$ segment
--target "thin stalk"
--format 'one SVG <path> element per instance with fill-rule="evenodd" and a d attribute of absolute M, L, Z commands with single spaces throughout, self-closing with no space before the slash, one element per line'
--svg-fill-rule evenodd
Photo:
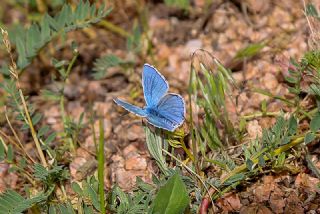
<path fill-rule="evenodd" d="M 65 110 L 64 104 L 65 106 L 64 97 L 64 90 L 66 83 L 68 79 L 68 77 L 75 62 L 79 54 L 78 51 L 75 51 L 72 59 L 67 68 L 66 74 L 62 85 L 60 100 L 60 107 L 61 115 L 64 126 L 64 130 L 66 133 L 66 124 L 67 120 Z M 73 140 L 70 138 L 67 139 L 67 140 L 72 150 L 75 152 L 75 146 Z"/>
<path fill-rule="evenodd" d="M 102 20 L 97 24 L 111 31 L 112 32 L 113 32 L 125 38 L 127 38 L 131 36 L 132 35 L 123 29 L 117 26 L 112 23 L 105 20 Z"/>
<path fill-rule="evenodd" d="M 93 139 L 95 147 L 95 151 L 98 152 L 97 138 L 96 135 L 94 124 L 94 116 L 93 105 L 94 104 L 90 103 L 90 124 L 93 136 Z"/>
<path fill-rule="evenodd" d="M 47 168 L 48 166 L 48 165 L 45 158 L 44 154 L 41 148 L 40 143 L 33 125 L 32 122 L 27 106 L 21 89 L 19 89 L 19 92 L 20 96 L 23 106 L 25 113 L 26 116 L 28 121 L 28 125 L 29 125 L 32 136 L 36 146 L 38 153 L 39 154 L 42 165 Z"/>
<path fill-rule="evenodd" d="M 21 148 L 25 154 L 24 156 L 26 155 L 34 164 L 35 162 L 35 160 L 29 155 L 25 149 L 25 148 L 22 144 L 20 140 L 20 139 L 12 126 L 7 114 L 6 109 L 5 107 L 5 117 L 10 128 L 14 136 L 19 144 Z"/>
<path fill-rule="evenodd" d="M 6 153 L 8 150 L 8 148 L 4 141 L 2 137 L 0 135 L 0 142 L 3 146 L 5 150 Z"/>
<path fill-rule="evenodd" d="M 10 72 L 15 81 L 18 86 L 18 90 L 22 103 L 24 111 L 24 116 L 26 117 L 28 125 L 29 125 L 33 139 L 36 145 L 37 151 L 43 166 L 47 168 L 47 163 L 44 154 L 42 150 L 35 130 L 29 113 L 28 108 L 19 83 L 19 74 L 17 70 L 17 67 L 11 52 L 11 44 L 9 39 L 8 38 L 8 32 L 1 28 L 0 27 L 1 33 L 3 36 L 3 42 L 10 57 L 11 61 Z"/>
<path fill-rule="evenodd" d="M 37 186 L 33 176 L 27 171 L 15 164 L 11 162 L 12 163 L 8 163 L 11 164 L 20 171 L 25 178 L 35 187 Z"/>
<path fill-rule="evenodd" d="M 183 139 L 181 139 L 180 142 L 181 146 L 186 153 L 188 157 L 193 161 L 191 162 L 195 162 L 195 158 L 194 157 L 187 147 L 186 146 Z"/>
<path fill-rule="evenodd" d="M 256 112 L 254 113 L 242 116 L 241 117 L 242 119 L 249 120 L 255 119 L 255 118 L 259 117 L 272 116 L 270 117 L 278 116 L 282 113 L 279 112 Z"/>
<path fill-rule="evenodd" d="M 99 141 L 98 160 L 98 172 L 99 188 L 100 206 L 100 212 L 102 213 L 106 213 L 105 206 L 105 202 L 104 183 L 104 126 L 103 121 L 100 117 L 99 124 Z"/>
<path fill-rule="evenodd" d="M 195 137 L 193 120 L 193 116 L 192 101 L 192 94 L 191 96 L 192 91 L 191 86 L 192 88 L 193 74 L 193 67 L 192 62 L 190 68 L 189 86 L 189 94 L 188 92 L 189 99 L 190 123 L 191 141 L 193 157 L 194 157 L 193 161 L 197 174 L 200 174 L 200 168 L 198 162 L 198 158 L 197 143 Z"/>
<path fill-rule="evenodd" d="M 21 149 L 18 143 L 17 143 L 13 140 L 7 135 L 2 131 L 0 129 L 0 134 L 8 140 L 11 144 L 16 146 L 16 147 L 22 151 L 23 151 L 22 148 Z M 7 152 L 7 147 L 5 144 L 5 148 Z"/>
<path fill-rule="evenodd" d="M 203 181 L 200 175 L 199 175 L 195 172 L 189 167 L 180 160 L 164 149 L 162 149 L 162 151 L 171 157 L 179 163 L 187 170 L 192 174 L 196 176 L 202 184 L 204 188 L 205 188 L 208 193 L 209 191 L 209 190 L 205 183 L 205 181 Z M 214 205 L 211 195 L 210 193 L 209 196 L 213 205 Z M 216 191 L 219 191 L 217 188 Z"/>

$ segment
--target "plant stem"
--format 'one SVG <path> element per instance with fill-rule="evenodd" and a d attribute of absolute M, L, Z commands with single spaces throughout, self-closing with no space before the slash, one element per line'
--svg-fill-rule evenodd
<path fill-rule="evenodd" d="M 193 161 L 197 174 L 200 174 L 200 168 L 198 162 L 198 158 L 197 143 L 195 137 L 193 120 L 193 116 L 192 101 L 192 87 L 191 89 L 193 78 L 193 66 L 192 62 L 190 68 L 189 85 L 189 91 L 188 93 L 189 99 L 190 123 L 191 140 L 193 157 Z"/>
<path fill-rule="evenodd" d="M 6 110 L 6 107 L 5 110 L 5 117 L 10 128 L 14 136 L 19 144 L 21 148 L 25 154 L 24 156 L 26 155 L 34 164 L 35 162 L 35 160 L 29 155 L 24 147 L 21 142 L 19 137 L 18 136 L 16 132 L 12 126 L 12 125 L 8 117 Z"/>
<path fill-rule="evenodd" d="M 188 157 L 193 161 L 191 162 L 195 162 L 195 158 L 194 157 L 188 149 L 185 144 L 183 139 L 181 139 L 180 142 L 181 146 L 186 153 Z"/>
<path fill-rule="evenodd" d="M 66 83 L 68 79 L 68 77 L 75 62 L 79 54 L 77 51 L 75 51 L 72 59 L 67 68 L 67 69 L 62 86 L 60 100 L 60 107 L 61 115 L 64 127 L 64 132 L 66 132 L 66 126 L 67 120 L 64 105 L 65 105 L 64 98 L 64 90 Z M 75 152 L 75 146 L 73 140 L 70 138 L 67 139 L 67 140 L 72 150 Z"/>
<path fill-rule="evenodd" d="M 119 35 L 125 38 L 127 38 L 131 36 L 131 34 L 127 32 L 123 29 L 117 26 L 112 23 L 105 20 L 101 20 L 98 24 L 99 25 Z"/>
<path fill-rule="evenodd" d="M 28 121 L 28 125 L 29 125 L 32 136 L 36 146 L 38 153 L 39 154 L 42 165 L 47 168 L 48 166 L 48 165 L 45 158 L 43 151 L 42 151 L 40 143 L 33 125 L 32 122 L 27 106 L 21 89 L 19 89 L 19 92 L 20 96 L 23 106 L 25 113 L 26 116 Z"/>
<path fill-rule="evenodd" d="M 94 124 L 94 116 L 93 105 L 91 101 L 90 104 L 90 124 L 92 131 L 93 139 L 95 147 L 96 154 L 98 152 L 98 148 L 96 134 Z"/>
<path fill-rule="evenodd" d="M 241 116 L 242 119 L 249 120 L 254 119 L 258 117 L 273 116 L 279 116 L 280 114 L 280 112 L 257 112 L 247 115 Z"/>
<path fill-rule="evenodd" d="M 209 190 L 205 183 L 205 181 L 203 181 L 200 175 L 199 175 L 195 172 L 189 167 L 180 160 L 164 149 L 162 149 L 162 151 L 171 157 L 179 163 L 192 174 L 196 176 L 202 184 L 204 188 L 205 188 L 208 193 L 209 191 Z M 209 194 L 209 196 L 211 200 L 212 204 L 214 204 L 212 198 L 211 199 L 211 194 Z M 215 190 L 219 191 L 218 189 Z"/>
<path fill-rule="evenodd" d="M 99 123 L 99 141 L 98 160 L 98 172 L 99 188 L 100 206 L 100 212 L 102 213 L 106 213 L 105 208 L 105 202 L 104 183 L 104 126 L 102 118 L 100 118 Z"/>

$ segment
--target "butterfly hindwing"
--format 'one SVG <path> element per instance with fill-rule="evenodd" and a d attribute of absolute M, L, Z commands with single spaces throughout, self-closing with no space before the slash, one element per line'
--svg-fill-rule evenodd
<path fill-rule="evenodd" d="M 170 131 L 174 131 L 176 128 L 182 124 L 184 120 L 185 108 L 184 100 L 183 99 L 180 95 L 176 94 L 168 94 L 161 98 L 157 106 L 155 107 L 149 108 L 148 113 L 147 120 L 152 124 L 156 126 Z"/>
<path fill-rule="evenodd" d="M 147 108 L 148 107 L 152 107 L 157 105 L 160 100 L 167 92 L 169 88 L 168 84 L 164 77 L 152 66 L 148 64 L 145 64 L 143 68 L 142 81 L 143 89 Z"/>
<path fill-rule="evenodd" d="M 175 124 L 163 117 L 160 117 L 155 114 L 149 114 L 147 117 L 148 122 L 154 126 L 160 128 L 170 131 L 174 131 L 176 127 L 176 124 Z"/>
<path fill-rule="evenodd" d="M 126 102 L 119 99 L 114 99 L 115 103 L 124 108 L 128 111 L 142 117 L 146 117 L 147 115 L 146 111 L 144 111 L 146 110 L 141 108 Z"/>

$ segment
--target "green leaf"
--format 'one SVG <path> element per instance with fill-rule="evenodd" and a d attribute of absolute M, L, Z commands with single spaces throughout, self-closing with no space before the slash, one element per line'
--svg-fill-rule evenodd
<path fill-rule="evenodd" d="M 73 209 L 71 204 L 69 203 L 65 204 L 60 204 L 58 205 L 58 209 L 59 209 L 61 214 L 75 214 L 74 210 Z"/>
<path fill-rule="evenodd" d="M 19 214 L 25 211 L 30 208 L 35 204 L 41 201 L 45 200 L 45 196 L 42 194 L 38 195 L 33 198 L 27 199 L 24 198 L 16 192 L 12 190 L 7 190 L 6 192 L 0 195 L 0 214 Z"/>
<path fill-rule="evenodd" d="M 239 181 L 243 180 L 245 178 L 245 174 L 243 173 L 238 173 L 240 174 L 236 174 L 228 179 L 226 180 L 224 184 L 227 185 L 231 185 L 236 182 Z"/>
<path fill-rule="evenodd" d="M 254 163 L 251 159 L 247 159 L 246 161 L 246 165 L 249 171 L 252 171 L 254 167 Z"/>
<path fill-rule="evenodd" d="M 188 9 L 189 5 L 190 7 L 190 1 L 188 0 L 166 0 L 164 1 L 166 5 L 176 7 L 183 9 L 186 9 L 184 10 Z"/>
<path fill-rule="evenodd" d="M 265 161 L 263 157 L 264 156 L 259 156 L 258 164 L 262 167 L 263 167 L 267 164 L 265 164 Z"/>
<path fill-rule="evenodd" d="M 32 118 L 32 124 L 34 125 L 38 124 L 38 123 L 41 119 L 42 118 L 42 114 L 38 113 L 36 113 Z"/>
<path fill-rule="evenodd" d="M 22 39 L 18 37 L 16 41 L 17 42 L 16 44 L 17 50 L 19 54 L 18 61 L 18 66 L 20 67 L 24 67 L 28 64 L 28 60 L 27 59 L 25 47 L 24 43 Z"/>
<path fill-rule="evenodd" d="M 40 180 L 45 181 L 49 175 L 49 173 L 47 169 L 42 165 L 38 163 L 35 163 L 34 166 L 34 174 L 35 178 L 39 179 Z"/>
<path fill-rule="evenodd" d="M 51 204 L 49 208 L 49 212 L 47 213 L 52 214 L 56 214 L 57 213 L 56 210 L 56 206 L 52 204 Z"/>
<path fill-rule="evenodd" d="M 285 79 L 288 83 L 290 83 L 294 84 L 298 83 L 298 80 L 295 78 L 290 76 L 286 76 Z"/>
<path fill-rule="evenodd" d="M 57 93 L 49 90 L 44 89 L 44 90 L 41 91 L 41 95 L 45 98 L 49 100 L 58 101 L 59 101 L 61 97 L 60 94 Z"/>
<path fill-rule="evenodd" d="M 306 7 L 306 14 L 310 16 L 312 16 L 318 18 L 319 18 L 319 15 L 317 10 L 313 4 L 309 3 L 308 3 Z"/>
<path fill-rule="evenodd" d="M 19 161 L 18 164 L 19 167 L 23 169 L 27 166 L 27 162 L 25 158 L 22 157 Z"/>
<path fill-rule="evenodd" d="M 94 66 L 93 71 L 95 71 L 95 73 L 93 75 L 95 79 L 100 79 L 104 77 L 105 77 L 106 73 L 109 68 L 118 66 L 124 62 L 118 57 L 115 55 L 112 54 L 101 57 L 94 62 Z"/>
<path fill-rule="evenodd" d="M 311 131 L 316 132 L 320 129 L 320 112 L 317 112 L 313 118 L 311 119 L 310 123 L 310 127 Z"/>
<path fill-rule="evenodd" d="M 0 163 L 3 159 L 4 161 L 5 155 L 5 150 L 4 143 L 0 137 Z"/>
<path fill-rule="evenodd" d="M 244 48 L 238 51 L 235 57 L 235 59 L 240 59 L 249 58 L 254 56 L 258 54 L 265 46 L 265 42 L 259 42 L 261 43 L 256 43 L 250 44 Z"/>
<path fill-rule="evenodd" d="M 300 92 L 300 89 L 292 87 L 288 87 L 289 92 L 293 94 L 298 94 L 296 95 L 300 94 L 301 90 Z"/>
<path fill-rule="evenodd" d="M 83 211 L 84 209 L 84 214 L 94 214 L 93 208 L 91 207 L 87 207 L 89 206 L 84 205 Z"/>
<path fill-rule="evenodd" d="M 23 29 L 22 27 L 18 28 L 14 31 L 10 32 L 10 37 L 13 43 L 16 45 L 18 54 L 18 66 L 19 70 L 22 70 L 31 63 L 32 60 L 38 53 L 48 42 L 56 37 L 65 33 L 79 28 L 83 28 L 88 26 L 91 24 L 96 23 L 106 16 L 110 11 L 100 7 L 98 11 L 95 8 L 98 6 L 95 4 L 90 4 L 88 0 L 84 4 L 81 0 L 80 3 L 76 6 L 75 10 L 72 10 L 70 4 L 64 4 L 60 12 L 56 16 L 52 17 L 46 13 L 40 23 L 36 23 L 32 24 L 29 28 Z"/>
<path fill-rule="evenodd" d="M 310 170 L 311 168 L 311 170 L 320 180 L 320 170 L 314 163 L 311 158 L 309 154 L 307 154 L 306 157 L 307 165 Z"/>
<path fill-rule="evenodd" d="M 100 205 L 97 192 L 95 191 L 91 185 L 86 183 L 85 187 L 89 197 L 93 205 L 96 209 L 100 211 Z"/>
<path fill-rule="evenodd" d="M 313 141 L 316 137 L 316 135 L 314 133 L 310 132 L 306 134 L 304 140 L 305 144 L 308 144 Z"/>
<path fill-rule="evenodd" d="M 72 182 L 71 186 L 72 190 L 80 196 L 84 195 L 83 194 L 83 191 L 80 186 L 77 182 Z"/>
<path fill-rule="evenodd" d="M 14 154 L 13 149 L 11 144 L 8 145 L 7 156 L 7 160 L 8 162 L 12 162 L 14 157 Z"/>
<path fill-rule="evenodd" d="M 289 135 L 293 135 L 296 134 L 298 126 L 298 124 L 297 119 L 293 116 L 291 116 L 289 120 L 289 124 L 288 131 Z"/>
<path fill-rule="evenodd" d="M 155 133 L 154 133 L 147 127 L 145 127 L 146 138 L 146 142 L 148 150 L 151 155 L 156 161 L 157 164 L 161 170 L 166 176 L 168 172 L 167 164 L 166 166 L 165 158 L 162 154 L 162 148 L 163 140 L 160 136 Z"/>
<path fill-rule="evenodd" d="M 57 133 L 56 132 L 52 132 L 54 133 L 51 133 L 45 141 L 46 146 L 47 145 L 51 143 L 56 137 Z"/>
<path fill-rule="evenodd" d="M 49 132 L 50 127 L 46 125 L 42 126 L 39 130 L 37 134 L 38 138 L 42 137 L 43 135 L 47 134 L 48 130 Z"/>
<path fill-rule="evenodd" d="M 316 98 L 319 99 L 320 95 L 320 86 L 315 84 L 311 84 L 308 91 L 311 95 L 312 94 L 319 96 Z"/>
<path fill-rule="evenodd" d="M 153 204 L 153 213 L 162 214 L 171 214 L 184 213 L 184 212 L 189 205 L 189 198 L 188 193 L 186 189 L 186 187 L 179 174 L 175 173 L 167 182 L 164 186 L 160 188 L 157 194 Z"/>

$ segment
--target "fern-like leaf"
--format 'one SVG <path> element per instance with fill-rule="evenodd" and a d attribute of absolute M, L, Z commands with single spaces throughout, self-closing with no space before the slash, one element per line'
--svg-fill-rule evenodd
<path fill-rule="evenodd" d="M 9 214 L 7 213 L 14 214 L 19 214 L 25 211 L 30 208 L 35 204 L 42 201 L 46 198 L 43 194 L 41 194 L 33 198 L 27 199 L 24 198 L 16 192 L 12 190 L 7 190 L 6 192 L 1 195 L 0 196 L 0 214 Z"/>
<path fill-rule="evenodd" d="M 104 5 L 97 9 L 96 3 L 91 5 L 87 0 L 86 2 L 80 1 L 80 2 L 73 11 L 70 4 L 66 4 L 64 5 L 59 13 L 58 13 L 53 17 L 47 14 L 45 14 L 41 22 L 33 24 L 28 28 L 24 29 L 20 27 L 14 31 L 12 31 L 9 33 L 11 40 L 16 46 L 18 54 L 18 67 L 21 71 L 30 64 L 32 60 L 37 54 L 47 43 L 60 34 L 64 33 L 81 28 L 87 27 L 91 24 L 97 23 L 98 22 L 107 15 L 108 15 L 111 10 L 105 10 Z"/>

